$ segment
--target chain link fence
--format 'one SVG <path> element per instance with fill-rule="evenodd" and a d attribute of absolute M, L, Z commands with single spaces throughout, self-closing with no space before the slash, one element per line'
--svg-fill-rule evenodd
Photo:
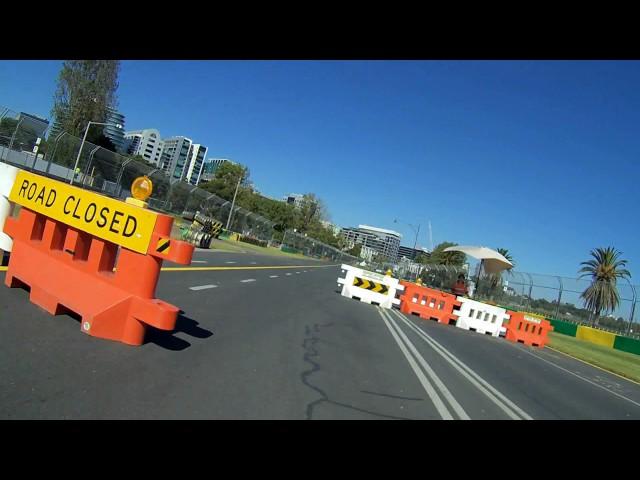
<path fill-rule="evenodd" d="M 44 140 L 46 133 L 42 134 L 38 152 L 33 153 L 39 136 L 20 122 L 20 113 L 0 106 L 0 160 L 18 167 L 115 198 L 123 200 L 131 195 L 130 186 L 135 178 L 145 175 L 153 181 L 153 192 L 148 201 L 149 208 L 176 216 L 181 216 L 186 212 L 200 212 L 219 221 L 228 226 L 228 231 L 238 233 L 245 237 L 261 240 L 273 246 L 279 246 L 285 251 L 298 252 L 311 257 L 354 264 L 358 259 L 318 240 L 290 231 L 286 232 L 284 242 L 277 242 L 273 222 L 253 212 L 238 206 L 231 207 L 232 202 L 185 182 L 172 179 L 159 168 L 122 155 L 64 132 Z"/>

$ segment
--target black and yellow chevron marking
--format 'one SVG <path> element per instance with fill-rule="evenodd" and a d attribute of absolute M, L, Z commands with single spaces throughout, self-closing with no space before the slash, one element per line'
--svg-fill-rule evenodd
<path fill-rule="evenodd" d="M 213 238 L 217 238 L 219 235 L 221 231 L 222 227 L 222 223 L 220 222 L 214 222 L 211 234 Z"/>
<path fill-rule="evenodd" d="M 377 293 L 386 294 L 388 291 L 388 287 L 383 284 L 377 283 L 371 280 L 363 279 L 358 277 L 354 277 L 353 285 L 357 287 L 372 291 Z"/>
<path fill-rule="evenodd" d="M 170 248 L 170 239 L 161 239 L 157 241 L 156 251 L 160 253 L 169 254 Z"/>

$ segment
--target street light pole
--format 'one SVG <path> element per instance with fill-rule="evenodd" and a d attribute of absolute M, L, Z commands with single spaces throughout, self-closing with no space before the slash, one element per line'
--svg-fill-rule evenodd
<path fill-rule="evenodd" d="M 238 181 L 234 194 L 231 207 L 226 226 L 226 230 L 230 229 L 229 228 L 232 214 L 235 203 L 236 197 L 243 175 L 241 175 Z"/>
<path fill-rule="evenodd" d="M 23 118 L 22 116 L 17 123 L 16 127 L 12 136 L 11 139 L 9 146 L 9 150 L 11 150 L 13 145 L 16 134 L 21 122 L 22 122 Z"/>
<path fill-rule="evenodd" d="M 413 250 L 414 250 L 413 254 L 415 255 L 416 245 L 417 247 L 417 240 L 419 235 L 420 227 L 421 227 L 419 223 L 416 231 L 416 227 L 411 224 L 405 222 L 401 222 L 396 219 L 394 219 L 394 223 L 402 223 L 412 228 L 412 230 L 416 233 L 415 238 Z"/>
<path fill-rule="evenodd" d="M 78 167 L 81 155 L 82 149 L 84 144 L 91 125 L 95 125 L 114 126 L 117 128 L 122 128 L 121 124 L 114 124 L 97 122 L 89 121 L 85 130 L 85 133 L 82 140 L 73 170 L 70 185 L 73 185 L 73 181 L 75 177 L 75 173 Z"/>

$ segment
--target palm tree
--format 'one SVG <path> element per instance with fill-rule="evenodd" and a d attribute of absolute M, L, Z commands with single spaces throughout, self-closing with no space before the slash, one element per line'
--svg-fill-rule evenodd
<path fill-rule="evenodd" d="M 581 296 L 584 300 L 585 307 L 595 314 L 593 322 L 594 326 L 598 324 L 598 319 L 602 311 L 612 311 L 619 305 L 620 299 L 616 284 L 617 278 L 631 278 L 630 272 L 624 268 L 628 262 L 619 258 L 622 253 L 611 247 L 605 248 L 597 248 L 590 252 L 592 259 L 581 263 L 583 266 L 579 271 L 581 278 L 590 276 L 592 280 L 591 285 L 585 289 Z"/>
<path fill-rule="evenodd" d="M 489 275 L 491 290 L 495 289 L 500 282 L 501 284 L 502 274 L 501 272 L 499 273 Z M 500 254 L 506 258 L 513 266 L 506 269 L 508 271 L 512 269 L 515 264 L 510 253 L 509 253 L 508 249 L 504 248 L 496 248 L 495 250 Z"/>
<path fill-rule="evenodd" d="M 512 267 L 510 267 L 506 270 L 511 270 L 515 265 L 515 264 L 510 253 L 509 253 L 508 249 L 502 248 L 497 248 L 496 251 L 506 258 L 512 265 Z"/>

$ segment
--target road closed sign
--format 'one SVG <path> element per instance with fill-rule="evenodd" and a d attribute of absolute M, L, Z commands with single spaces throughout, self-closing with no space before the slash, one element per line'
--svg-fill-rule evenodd
<path fill-rule="evenodd" d="M 136 206 L 54 180 L 24 171 L 19 171 L 9 197 L 9 200 L 29 209 L 66 224 L 74 228 L 140 253 L 147 252 L 157 217 L 155 213 Z"/>

